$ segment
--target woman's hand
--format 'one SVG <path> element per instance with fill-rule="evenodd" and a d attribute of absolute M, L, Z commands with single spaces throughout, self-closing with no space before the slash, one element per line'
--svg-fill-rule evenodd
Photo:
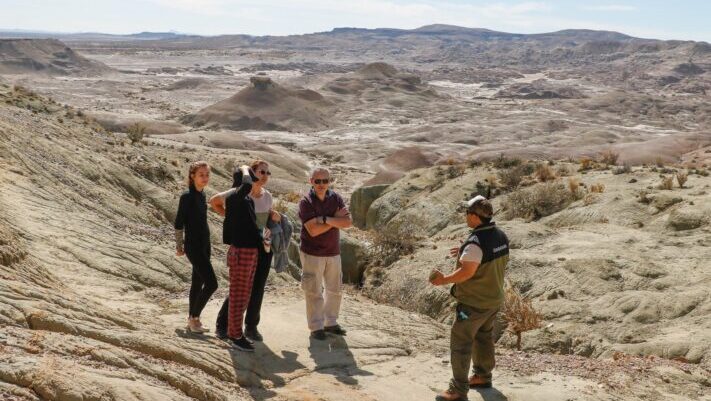
<path fill-rule="evenodd" d="M 264 241 L 265 240 L 267 241 L 271 239 L 271 231 L 267 228 L 265 228 L 263 232 Z"/>
<path fill-rule="evenodd" d="M 176 250 L 176 256 L 184 256 L 185 254 L 184 250 L 185 249 L 179 248 L 177 249 Z"/>

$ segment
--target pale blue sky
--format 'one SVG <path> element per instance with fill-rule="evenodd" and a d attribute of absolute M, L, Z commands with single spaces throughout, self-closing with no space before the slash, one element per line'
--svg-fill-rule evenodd
<path fill-rule="evenodd" d="M 269 0 L 4 0 L 0 0 L 0 29 L 23 29 L 65 32 L 133 33 L 143 31 L 175 31 L 208 35 L 226 34 L 279 35 L 327 31 L 335 27 L 392 28 L 415 28 L 426 24 L 440 23 L 483 28 L 516 33 L 538 33 L 570 28 L 613 30 L 639 37 L 666 39 L 699 40 L 711 41 L 711 1 L 678 0 L 674 1 L 648 0 L 575 1 L 557 0 L 530 1 L 514 0 L 482 1 L 474 0 L 372 0 L 350 1 L 326 0 L 287 1 Z"/>

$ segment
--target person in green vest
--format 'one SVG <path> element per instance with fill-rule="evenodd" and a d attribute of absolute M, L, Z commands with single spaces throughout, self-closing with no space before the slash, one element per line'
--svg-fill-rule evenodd
<path fill-rule="evenodd" d="M 457 301 L 455 320 L 451 329 L 450 351 L 453 376 L 448 389 L 436 397 L 437 401 L 453 401 L 466 400 L 469 388 L 492 387 L 492 371 L 495 365 L 494 341 L 492 333 L 497 314 L 504 300 L 504 272 L 509 259 L 509 241 L 504 232 L 498 228 L 492 220 L 493 214 L 493 207 L 487 199 L 480 195 L 466 202 L 466 223 L 472 230 L 467 239 L 461 246 L 450 249 L 451 255 L 457 258 L 457 269 L 447 276 L 438 270 L 433 270 L 430 276 L 430 282 L 434 285 L 454 284 L 450 292 Z M 473 365 L 473 375 L 467 378 L 471 361 Z"/>

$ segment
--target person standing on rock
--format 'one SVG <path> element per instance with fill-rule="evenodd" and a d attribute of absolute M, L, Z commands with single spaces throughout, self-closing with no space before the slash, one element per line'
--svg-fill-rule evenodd
<path fill-rule="evenodd" d="M 504 232 L 498 228 L 492 220 L 493 207 L 487 199 L 479 195 L 466 202 L 466 221 L 468 226 L 473 229 L 463 244 L 450 250 L 451 255 L 457 258 L 457 269 L 447 276 L 435 269 L 430 276 L 430 282 L 434 285 L 454 284 L 451 293 L 458 302 L 456 308 L 456 316 L 451 331 L 451 342 L 450 347 L 453 376 L 448 389 L 437 397 L 437 401 L 453 401 L 466 400 L 469 388 L 492 387 L 492 371 L 495 365 L 493 330 L 498 311 L 504 300 L 504 272 L 509 259 L 509 241 Z M 467 378 L 470 362 L 473 363 L 473 375 Z"/>
<path fill-rule="evenodd" d="M 264 293 L 273 255 L 271 251 L 267 251 L 264 246 L 260 246 L 258 250 L 257 265 L 252 288 L 245 317 L 245 328 L 244 333 L 247 338 L 256 341 L 262 341 L 263 337 L 257 328 L 260 319 Z M 254 203 L 257 226 L 263 233 L 269 220 L 278 223 L 281 219 L 281 215 L 272 209 L 273 203 L 272 195 L 265 187 L 271 175 L 268 162 L 261 160 L 256 160 L 251 163 L 251 168 L 258 180 L 254 182 L 248 196 Z M 227 332 L 229 308 L 229 295 L 225 300 L 219 312 L 216 324 L 216 333 L 219 338 L 227 338 Z M 238 190 L 233 188 L 227 191 L 214 195 L 209 202 L 212 208 L 220 214 L 225 215 L 225 198 Z"/>
<path fill-rule="evenodd" d="M 211 255 L 210 234 L 207 219 L 207 207 L 206 198 L 203 190 L 208 185 L 210 173 L 210 166 L 202 160 L 191 164 L 189 168 L 189 189 L 181 195 L 174 225 L 176 236 L 176 252 L 178 256 L 187 255 L 188 259 L 192 265 L 192 281 L 189 296 L 189 311 L 187 328 L 190 332 L 197 333 L 207 332 L 200 321 L 201 312 L 218 286 L 217 280 L 210 259 Z"/>
<path fill-rule="evenodd" d="M 261 230 L 258 225 L 254 201 L 249 195 L 258 179 L 250 167 L 245 165 L 240 167 L 233 175 L 233 185 L 234 191 L 227 195 L 224 202 L 225 216 L 223 231 L 223 243 L 230 245 L 227 256 L 227 265 L 229 269 L 229 280 L 230 284 L 227 317 L 227 336 L 235 348 L 248 352 L 253 352 L 254 348 L 250 340 L 245 337 L 243 331 L 243 317 L 249 301 L 253 285 L 259 249 L 264 246 L 265 238 L 268 242 L 269 231 Z"/>
<path fill-rule="evenodd" d="M 345 335 L 346 331 L 337 323 L 342 295 L 342 275 L 340 251 L 340 230 L 352 226 L 352 219 L 341 196 L 328 188 L 332 181 L 329 172 L 326 168 L 316 168 L 311 173 L 310 182 L 313 188 L 299 202 L 299 217 L 302 223 L 300 250 L 300 257 L 302 268 L 301 286 L 305 293 L 306 311 L 308 326 L 311 332 L 311 337 L 318 340 L 326 340 L 326 333 Z"/>

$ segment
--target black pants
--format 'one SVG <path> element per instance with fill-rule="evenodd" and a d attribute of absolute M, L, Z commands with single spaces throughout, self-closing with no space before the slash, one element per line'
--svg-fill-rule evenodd
<path fill-rule="evenodd" d="M 202 311 L 212 295 L 217 290 L 218 286 L 217 279 L 210 261 L 210 247 L 199 250 L 186 250 L 186 254 L 192 265 L 192 282 L 189 294 L 189 317 L 199 317 Z"/>
<path fill-rule="evenodd" d="M 255 273 L 253 285 L 245 317 L 245 327 L 257 327 L 260 321 L 260 315 L 263 299 L 265 287 L 270 270 L 273 253 L 266 253 L 262 247 L 259 247 L 257 266 Z M 223 303 L 217 317 L 216 328 L 218 331 L 227 330 L 229 305 L 229 297 L 227 297 Z"/>

